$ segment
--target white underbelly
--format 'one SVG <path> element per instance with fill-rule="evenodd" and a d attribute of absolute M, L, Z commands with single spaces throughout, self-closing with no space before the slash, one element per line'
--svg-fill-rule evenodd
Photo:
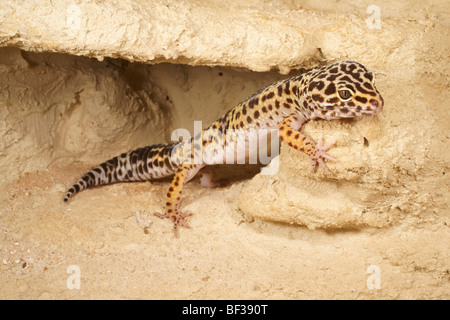
<path fill-rule="evenodd" d="M 279 145 L 278 130 L 272 129 L 251 129 L 247 130 L 232 130 L 227 131 L 226 137 L 222 143 L 212 143 L 204 147 L 203 154 L 203 162 L 208 165 L 219 164 L 268 164 L 272 158 L 278 155 L 279 151 Z"/>

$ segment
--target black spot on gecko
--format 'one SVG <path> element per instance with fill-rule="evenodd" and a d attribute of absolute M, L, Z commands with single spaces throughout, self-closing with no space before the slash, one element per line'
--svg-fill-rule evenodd
<path fill-rule="evenodd" d="M 323 96 L 319 94 L 314 94 L 313 93 L 312 98 L 314 101 L 323 102 L 324 100 Z"/>
<path fill-rule="evenodd" d="M 362 85 L 365 87 L 370 90 L 373 90 L 373 87 L 370 83 L 366 82 Z"/>
<path fill-rule="evenodd" d="M 169 157 L 165 158 L 164 162 L 167 167 L 167 168 L 172 169 L 172 168 L 169 158 L 167 158 Z"/>
<path fill-rule="evenodd" d="M 285 93 L 289 95 L 290 93 L 290 82 L 288 81 L 287 80 L 286 85 L 284 91 Z"/>
<path fill-rule="evenodd" d="M 354 82 L 349 78 L 351 77 L 345 76 L 342 77 L 338 80 L 343 81 L 349 82 L 352 83 Z"/>
<path fill-rule="evenodd" d="M 359 73 L 353 73 L 353 72 L 349 74 L 356 80 L 360 82 L 362 81 L 362 80 Z"/>
<path fill-rule="evenodd" d="M 283 91 L 282 85 L 279 85 L 277 88 L 279 98 L 280 97 L 282 96 L 282 89 Z"/>
<path fill-rule="evenodd" d="M 338 76 L 338 74 L 332 74 L 334 75 L 330 75 L 327 79 L 327 81 L 335 81 Z"/>
<path fill-rule="evenodd" d="M 365 104 L 366 102 L 367 104 L 367 98 L 358 96 L 355 96 L 354 98 L 355 100 Z"/>
<path fill-rule="evenodd" d="M 278 110 L 280 107 L 280 103 L 277 99 L 275 102 L 275 105 Z"/>
<path fill-rule="evenodd" d="M 312 82 L 311 82 L 308 88 L 309 91 L 311 91 L 315 88 L 320 91 L 321 90 L 323 89 L 325 85 L 323 81 L 314 81 Z"/>
<path fill-rule="evenodd" d="M 298 87 L 297 86 L 293 86 L 292 89 L 293 94 L 296 95 L 297 95 L 298 91 Z"/>
<path fill-rule="evenodd" d="M 368 94 L 372 96 L 376 96 L 376 94 L 374 92 L 365 90 L 359 83 L 355 83 L 355 85 L 358 91 L 362 92 L 360 93 Z"/>
<path fill-rule="evenodd" d="M 336 103 L 340 100 L 339 99 L 338 97 L 334 97 L 329 99 L 326 101 L 329 103 Z"/>
<path fill-rule="evenodd" d="M 339 72 L 338 68 L 336 67 L 335 67 L 331 69 L 330 68 L 329 73 L 331 73 L 335 74 Z"/>
<path fill-rule="evenodd" d="M 330 83 L 327 87 L 324 92 L 326 95 L 330 95 L 335 93 L 336 92 L 336 88 L 334 83 Z"/>

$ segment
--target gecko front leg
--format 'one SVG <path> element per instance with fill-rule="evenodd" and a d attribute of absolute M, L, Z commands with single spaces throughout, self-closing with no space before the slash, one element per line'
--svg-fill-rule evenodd
<path fill-rule="evenodd" d="M 325 164 L 325 159 L 336 162 L 338 161 L 325 153 L 334 145 L 334 142 L 326 146 L 323 145 L 322 139 L 320 139 L 316 146 L 311 139 L 305 136 L 299 131 L 305 122 L 305 120 L 296 115 L 292 115 L 285 118 L 281 123 L 279 127 L 279 137 L 292 148 L 302 151 L 309 155 L 311 162 L 311 172 L 319 165 L 323 168 L 326 173 L 330 173 Z"/>

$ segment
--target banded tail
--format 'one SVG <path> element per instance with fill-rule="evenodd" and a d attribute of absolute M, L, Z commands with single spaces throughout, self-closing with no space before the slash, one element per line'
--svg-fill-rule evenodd
<path fill-rule="evenodd" d="M 177 143 L 171 143 L 167 144 L 161 144 L 144 147 L 117 156 L 105 162 L 94 168 L 83 176 L 67 191 L 64 201 L 65 203 L 75 194 L 83 190 L 97 186 L 111 184 L 119 182 L 145 181 L 162 178 L 174 174 L 177 169 L 177 165 L 172 162 L 171 158 L 172 150 Z"/>

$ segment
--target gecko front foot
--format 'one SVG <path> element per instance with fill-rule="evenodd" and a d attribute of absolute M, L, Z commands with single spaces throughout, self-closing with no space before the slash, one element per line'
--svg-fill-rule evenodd
<path fill-rule="evenodd" d="M 323 141 L 321 137 L 316 146 L 316 151 L 311 157 L 312 164 L 311 171 L 312 172 L 319 164 L 321 168 L 322 167 L 327 174 L 330 173 L 328 169 L 325 164 L 325 159 L 335 162 L 337 162 L 338 161 L 334 158 L 326 154 L 326 152 L 336 143 L 334 142 L 326 146 L 323 145 Z"/>
<path fill-rule="evenodd" d="M 178 238 L 179 236 L 178 230 L 178 226 L 182 226 L 186 228 L 191 228 L 188 224 L 186 220 L 186 218 L 187 218 L 193 215 L 193 213 L 189 210 L 184 210 L 182 211 L 177 211 L 170 214 L 161 214 L 157 212 L 154 212 L 154 215 L 162 219 L 170 218 L 173 221 L 174 225 L 174 232 L 176 237 Z"/>

